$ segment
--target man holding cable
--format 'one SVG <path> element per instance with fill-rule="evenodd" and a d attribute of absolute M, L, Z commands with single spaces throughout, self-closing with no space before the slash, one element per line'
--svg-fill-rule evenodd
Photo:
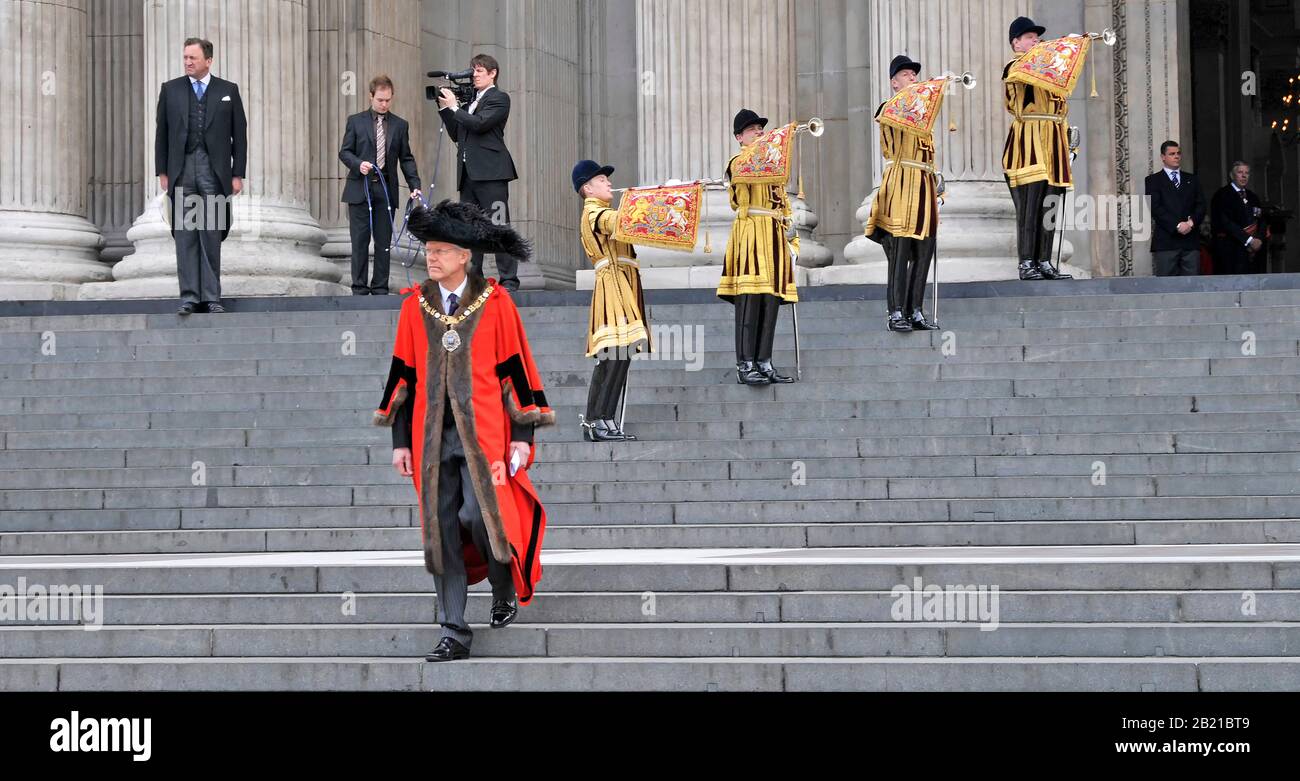
<path fill-rule="evenodd" d="M 388 295 L 393 219 L 398 202 L 397 168 L 399 163 L 412 199 L 420 196 L 420 184 L 416 163 L 410 147 L 408 122 L 390 111 L 394 92 L 393 81 L 386 75 L 378 75 L 369 84 L 371 108 L 348 118 L 339 157 L 349 170 L 341 200 L 348 204 L 351 245 L 352 295 Z M 375 243 L 373 272 L 368 283 L 366 277 L 372 233 Z"/>

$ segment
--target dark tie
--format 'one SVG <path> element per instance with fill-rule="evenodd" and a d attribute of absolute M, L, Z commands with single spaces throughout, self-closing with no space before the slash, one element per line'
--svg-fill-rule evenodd
<path fill-rule="evenodd" d="M 454 315 L 458 306 L 458 299 L 457 294 L 453 293 L 448 296 L 448 307 L 447 315 Z"/>
<path fill-rule="evenodd" d="M 377 115 L 376 120 L 377 167 L 382 170 L 385 166 L 386 146 L 386 136 L 383 119 L 383 115 Z"/>
<path fill-rule="evenodd" d="M 1173 171 L 1171 174 L 1173 185 L 1177 190 L 1180 186 L 1179 176 L 1177 171 Z"/>

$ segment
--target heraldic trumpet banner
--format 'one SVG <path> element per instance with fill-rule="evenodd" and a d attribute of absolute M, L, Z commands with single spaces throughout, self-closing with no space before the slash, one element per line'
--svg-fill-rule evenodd
<path fill-rule="evenodd" d="M 900 90 L 886 101 L 881 110 L 879 118 L 880 123 L 924 135 L 930 133 L 941 109 L 946 87 L 949 82 L 945 79 L 936 79 L 913 84 Z"/>
<path fill-rule="evenodd" d="M 699 183 L 641 188 L 631 188 L 623 192 L 618 211 L 614 239 L 620 242 L 689 252 L 693 251 L 697 241 L 703 197 L 703 186 Z"/>
<path fill-rule="evenodd" d="M 1041 42 L 1033 47 L 1011 66 L 1007 80 L 1021 82 L 1045 89 L 1054 94 L 1069 98 L 1081 73 L 1091 42 L 1091 37 L 1073 35 Z"/>
<path fill-rule="evenodd" d="M 731 178 L 734 183 L 753 184 L 787 184 L 791 175 L 791 148 L 797 124 L 793 122 L 762 134 L 750 145 L 742 150 L 731 167 Z"/>

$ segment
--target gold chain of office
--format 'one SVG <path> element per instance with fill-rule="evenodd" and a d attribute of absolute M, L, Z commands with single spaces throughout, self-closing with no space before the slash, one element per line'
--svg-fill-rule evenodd
<path fill-rule="evenodd" d="M 493 285 L 488 285 L 479 297 L 472 303 L 456 315 L 452 316 L 441 313 L 431 306 L 423 294 L 419 294 L 419 302 L 423 310 L 429 315 L 446 325 L 449 329 L 442 337 L 442 345 L 449 353 L 455 350 L 461 345 L 461 339 L 455 328 L 484 304 L 494 289 Z"/>

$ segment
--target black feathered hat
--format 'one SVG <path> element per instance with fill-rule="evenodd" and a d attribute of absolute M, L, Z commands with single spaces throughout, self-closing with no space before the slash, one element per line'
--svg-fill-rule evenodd
<path fill-rule="evenodd" d="M 444 200 L 430 209 L 418 204 L 410 213 L 407 224 L 409 230 L 414 237 L 423 242 L 438 241 L 485 253 L 513 255 L 521 261 L 529 260 L 531 253 L 531 245 L 508 225 L 495 224 L 479 207 L 471 204 Z"/>

